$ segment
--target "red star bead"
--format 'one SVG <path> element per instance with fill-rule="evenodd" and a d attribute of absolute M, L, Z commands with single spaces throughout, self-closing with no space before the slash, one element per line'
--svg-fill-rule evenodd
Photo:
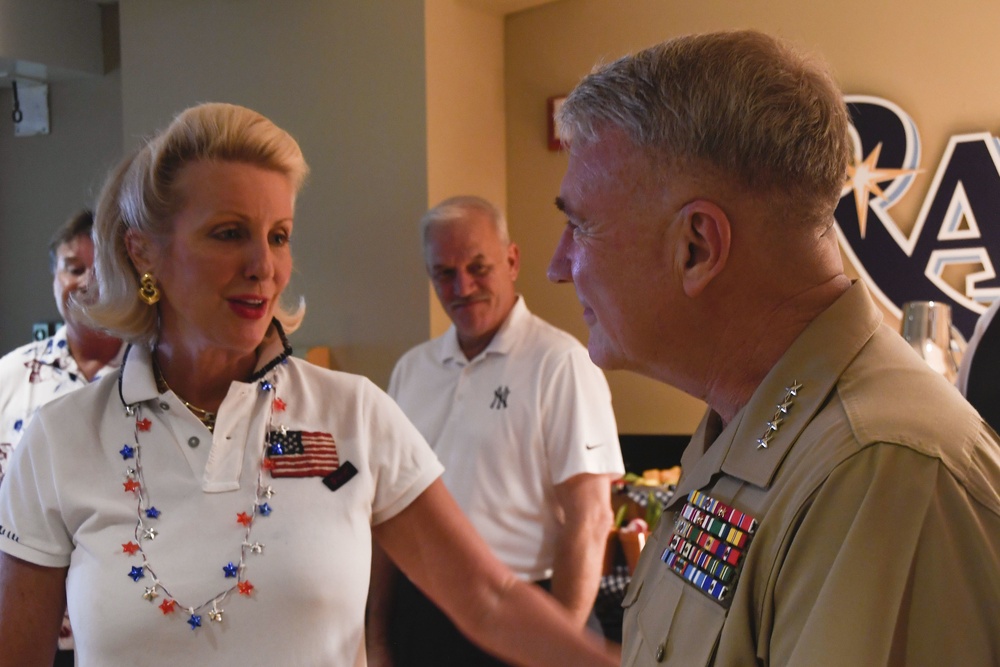
<path fill-rule="evenodd" d="M 254 587 L 249 581 L 244 581 L 237 584 L 238 589 L 240 595 L 250 596 L 252 591 L 253 591 Z"/>
<path fill-rule="evenodd" d="M 237 522 L 247 527 L 252 521 L 252 517 L 245 512 L 240 512 L 237 516 Z"/>
<path fill-rule="evenodd" d="M 273 409 L 276 411 L 284 411 L 286 408 L 286 404 L 283 400 L 279 398 L 275 398 L 273 402 Z"/>
<path fill-rule="evenodd" d="M 171 613 L 175 611 L 176 603 L 173 599 L 165 599 L 159 606 L 159 607 L 164 615 Z"/>
<path fill-rule="evenodd" d="M 147 417 L 137 421 L 136 424 L 139 431 L 149 431 L 151 427 L 152 423 Z"/>
<path fill-rule="evenodd" d="M 139 545 L 135 543 L 130 541 L 130 542 L 122 544 L 123 552 L 133 556 L 139 549 Z"/>
<path fill-rule="evenodd" d="M 124 488 L 126 492 L 132 492 L 137 490 L 141 487 L 138 481 L 130 479 L 124 482 Z"/>

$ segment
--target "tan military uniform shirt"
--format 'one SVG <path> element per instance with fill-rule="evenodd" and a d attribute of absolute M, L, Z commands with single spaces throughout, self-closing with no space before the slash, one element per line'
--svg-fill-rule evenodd
<path fill-rule="evenodd" d="M 684 475 L 671 506 L 645 549 L 625 600 L 623 665 L 854 665 L 1000 665 L 1000 451 L 993 433 L 950 383 L 930 369 L 897 334 L 881 324 L 882 317 L 860 281 L 808 327 L 757 389 L 748 405 L 723 430 L 718 415 L 709 412 L 683 456 Z M 720 575 L 728 573 L 696 550 L 678 561 L 678 532 L 685 529 L 682 513 L 692 490 L 699 490 L 722 506 L 755 519 L 755 527 L 735 534 L 748 542 L 726 585 L 698 569 L 694 561 Z M 707 543 L 717 561 L 733 556 L 730 544 Z"/>

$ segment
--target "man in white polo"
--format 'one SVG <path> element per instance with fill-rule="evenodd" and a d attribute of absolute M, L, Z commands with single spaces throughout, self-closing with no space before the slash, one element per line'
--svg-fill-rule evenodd
<path fill-rule="evenodd" d="M 420 221 L 426 266 L 439 299 L 454 325 L 443 335 L 411 349 L 397 362 L 388 390 L 435 450 L 446 469 L 442 480 L 500 560 L 523 579 L 538 582 L 561 602 L 582 627 L 589 620 L 599 584 L 607 536 L 611 524 L 610 481 L 624 472 L 609 388 L 602 371 L 591 362 L 586 349 L 573 337 L 532 314 L 514 288 L 519 269 L 519 247 L 510 241 L 505 218 L 493 204 L 475 196 L 449 198 L 428 211 Z M 392 586 L 374 579 L 369 632 L 373 664 L 416 665 L 499 665 L 463 638 L 448 620 L 401 575 Z"/>

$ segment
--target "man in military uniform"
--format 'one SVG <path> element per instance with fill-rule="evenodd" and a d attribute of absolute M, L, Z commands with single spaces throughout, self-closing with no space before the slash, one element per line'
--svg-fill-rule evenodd
<path fill-rule="evenodd" d="M 592 359 L 605 369 L 629 369 L 668 383 L 707 402 L 709 409 L 682 458 L 683 475 L 673 502 L 648 543 L 625 599 L 624 665 L 995 665 L 1000 651 L 1000 451 L 994 435 L 952 385 L 932 370 L 888 327 L 863 284 L 845 276 L 832 218 L 853 152 L 843 98 L 826 69 L 777 40 L 753 30 L 679 37 L 595 70 L 569 95 L 560 112 L 561 128 L 570 137 L 569 162 L 557 203 L 568 221 L 548 271 L 551 280 L 574 283 L 590 333 L 588 347 Z"/>

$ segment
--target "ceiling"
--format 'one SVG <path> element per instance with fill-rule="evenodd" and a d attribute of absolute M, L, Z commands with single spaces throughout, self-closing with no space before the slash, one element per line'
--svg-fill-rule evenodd
<path fill-rule="evenodd" d="M 491 14 L 500 15 L 505 15 L 525 10 L 553 2 L 554 0 L 457 0 L 462 4 L 476 8 Z"/>

